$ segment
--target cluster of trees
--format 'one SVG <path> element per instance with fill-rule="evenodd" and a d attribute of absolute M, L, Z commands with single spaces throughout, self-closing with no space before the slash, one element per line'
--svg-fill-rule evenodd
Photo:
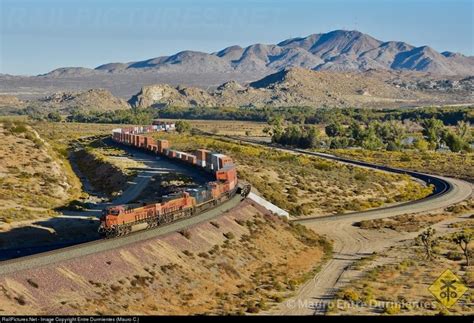
<path fill-rule="evenodd" d="M 375 121 L 384 122 L 394 120 L 411 120 L 417 122 L 434 118 L 440 120 L 446 125 L 455 125 L 460 121 L 474 123 L 474 114 L 471 107 L 447 107 L 441 108 L 435 107 L 415 108 L 381 109 L 345 108 L 344 109 L 323 107 L 319 108 L 309 107 L 258 107 L 251 106 L 247 107 L 173 107 L 137 109 L 95 112 L 88 112 L 74 111 L 66 120 L 73 122 L 118 123 L 139 123 L 136 121 L 150 120 L 156 118 L 191 119 L 218 120 L 236 120 L 270 122 L 276 118 L 280 118 L 288 123 L 299 124 L 326 124 L 335 121 L 347 126 L 354 122 L 365 124 Z M 35 107 L 27 107 L 22 112 L 36 119 L 49 120 L 48 114 Z"/>
<path fill-rule="evenodd" d="M 422 121 L 423 128 L 422 133 L 429 144 L 429 149 L 437 149 L 445 145 L 453 152 L 470 151 L 470 144 L 472 140 L 472 130 L 469 122 L 459 121 L 455 129 L 453 130 L 444 126 L 443 121 L 433 118 Z"/>
<path fill-rule="evenodd" d="M 298 124 L 326 124 L 334 120 L 347 125 L 354 121 L 366 124 L 373 121 L 378 121 L 383 122 L 393 120 L 411 120 L 419 122 L 422 120 L 434 118 L 442 121 L 447 125 L 453 125 L 462 120 L 474 123 L 474 115 L 471 108 L 467 107 L 447 107 L 443 108 L 435 107 L 393 109 L 335 108 L 324 107 L 320 108 L 295 106 L 295 107 L 196 107 L 189 108 L 175 107 L 168 107 L 160 109 L 155 109 L 155 116 L 163 118 L 186 119 L 225 120 L 232 120 L 255 121 L 270 122 L 276 118 L 280 118 L 289 123 Z"/>
<path fill-rule="evenodd" d="M 420 123 L 404 123 L 395 120 L 385 121 L 374 121 L 364 124 L 353 120 L 349 125 L 345 125 L 337 120 L 327 124 L 325 128 L 326 138 L 322 138 L 317 128 L 311 125 L 298 125 L 292 124 L 285 126 L 282 118 L 276 118 L 269 123 L 271 127 L 266 127 L 264 131 L 272 136 L 272 142 L 304 148 L 313 148 L 323 146 L 334 149 L 352 147 L 360 147 L 370 150 L 385 149 L 391 151 L 397 151 L 412 146 L 422 151 L 447 147 L 453 152 L 470 151 L 470 143 L 472 139 L 472 129 L 469 122 L 459 121 L 456 127 L 446 127 L 442 121 L 434 118 L 424 120 Z M 412 141 L 405 139 L 412 137 Z"/>
<path fill-rule="evenodd" d="M 356 146 L 371 150 L 383 149 L 384 148 L 392 151 L 401 149 L 410 143 L 404 143 L 403 141 L 409 134 L 405 125 L 397 121 L 390 121 L 384 122 L 374 121 L 365 126 L 358 123 L 354 122 L 348 127 L 343 126 L 337 122 L 332 122 L 326 126 L 325 131 L 328 137 L 331 138 L 330 144 L 330 148 L 345 148 L 351 146 Z M 424 120 L 420 124 L 422 137 L 417 136 L 412 145 L 419 150 L 437 149 L 447 146 L 452 152 L 470 151 L 471 133 L 470 122 L 459 121 L 454 130 L 445 126 L 441 120 L 433 118 Z M 417 134 L 411 134 L 413 137 Z"/>
<path fill-rule="evenodd" d="M 326 135 L 329 137 L 329 144 L 330 148 L 345 148 L 351 146 L 356 146 L 371 150 L 375 150 L 385 148 L 389 150 L 399 150 L 402 146 L 402 141 L 406 133 L 405 129 L 401 123 L 397 121 L 380 122 L 380 121 L 371 122 L 366 127 L 356 122 L 352 122 L 347 128 L 335 120 L 335 122 L 329 123 L 325 128 Z"/>
<path fill-rule="evenodd" d="M 101 112 L 84 112 L 76 111 L 66 117 L 66 122 L 100 123 L 106 123 L 129 124 L 151 124 L 154 118 L 154 115 L 151 109 L 139 110 L 131 109 L 129 110 L 121 110 Z"/>
<path fill-rule="evenodd" d="M 318 130 L 315 126 L 311 125 L 291 125 L 287 127 L 284 127 L 282 118 L 276 118 L 269 123 L 273 126 L 272 128 L 268 127 L 264 128 L 264 132 L 272 136 L 272 142 L 287 145 L 295 146 L 303 148 L 315 148 L 320 146 L 320 135 Z"/>

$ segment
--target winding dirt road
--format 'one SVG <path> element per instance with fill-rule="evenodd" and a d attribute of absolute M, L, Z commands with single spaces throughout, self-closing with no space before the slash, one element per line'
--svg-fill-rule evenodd
<path fill-rule="evenodd" d="M 426 174 L 362 162 L 327 154 L 291 148 L 277 147 L 266 141 L 254 140 L 243 137 L 221 137 L 221 139 L 237 142 L 245 142 L 252 145 L 263 146 L 295 154 L 303 154 L 315 156 L 370 169 L 399 173 L 404 173 L 435 186 L 432 196 L 419 200 L 382 208 L 365 211 L 333 216 L 315 217 L 296 220 L 320 234 L 325 235 L 334 242 L 334 251 L 333 258 L 327 262 L 315 277 L 300 287 L 295 296 L 277 306 L 264 314 L 295 315 L 317 315 L 325 314 L 329 302 L 334 298 L 334 294 L 342 287 L 353 279 L 349 270 L 351 265 L 358 260 L 376 252 L 380 252 L 405 240 L 413 238 L 417 233 L 400 233 L 393 231 L 380 232 L 373 230 L 364 230 L 354 226 L 353 222 L 391 217 L 399 215 L 432 212 L 440 211 L 449 206 L 465 200 L 472 196 L 474 187 L 471 183 L 462 180 Z"/>
<path fill-rule="evenodd" d="M 327 304 L 333 298 L 334 293 L 355 277 L 349 273 L 348 269 L 356 261 L 375 252 L 380 252 L 389 247 L 400 243 L 404 240 L 412 238 L 415 234 L 400 233 L 393 231 L 383 233 L 373 230 L 364 230 L 354 226 L 353 223 L 357 221 L 390 217 L 402 214 L 412 214 L 439 210 L 464 200 L 472 194 L 473 186 L 469 183 L 460 180 L 444 178 L 452 184 L 453 188 L 449 193 L 433 200 L 422 201 L 418 203 L 401 206 L 381 211 L 370 211 L 338 216 L 333 218 L 313 219 L 300 222 L 320 234 L 325 235 L 334 240 L 334 257 L 326 263 L 318 274 L 299 289 L 296 296 L 281 304 L 273 314 L 302 315 L 324 314 Z"/>

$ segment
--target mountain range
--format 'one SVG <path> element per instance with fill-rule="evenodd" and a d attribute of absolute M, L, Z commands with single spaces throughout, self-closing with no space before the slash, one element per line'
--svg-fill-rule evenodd
<path fill-rule="evenodd" d="M 206 88 L 215 88 L 221 84 L 233 80 L 242 83 L 252 82 L 287 68 L 298 67 L 316 71 L 359 72 L 374 70 L 419 72 L 447 76 L 465 76 L 474 75 L 474 57 L 451 52 L 439 52 L 427 46 L 416 47 L 401 41 L 381 41 L 358 31 L 335 30 L 327 33 L 315 34 L 304 37 L 287 39 L 277 44 L 254 44 L 246 47 L 232 46 L 213 53 L 207 53 L 187 50 L 168 56 L 163 56 L 141 61 L 122 63 L 107 63 L 93 69 L 78 67 L 67 67 L 56 69 L 46 74 L 28 77 L 11 76 L 7 75 L 0 76 L 0 87 L 6 89 L 5 93 L 25 97 L 43 94 L 45 89 L 64 90 L 85 90 L 91 88 L 106 88 L 117 96 L 128 97 L 134 94 L 144 86 L 156 83 L 181 84 Z"/>
<path fill-rule="evenodd" d="M 130 71 L 154 70 L 158 72 L 183 72 L 200 73 L 217 72 L 222 73 L 241 72 L 258 76 L 269 74 L 288 67 L 300 67 L 317 70 L 352 71 L 356 70 L 363 71 L 370 69 L 384 69 L 418 71 L 444 75 L 457 75 L 474 74 L 474 57 L 468 57 L 458 53 L 446 52 L 439 53 L 428 46 L 415 47 L 406 43 L 397 41 L 381 41 L 358 31 L 337 30 L 328 33 L 320 34 L 313 34 L 306 37 L 288 39 L 276 44 L 254 44 L 244 48 L 237 46 L 232 46 L 210 54 L 196 51 L 183 51 L 170 56 L 163 56 L 142 61 L 126 63 L 111 63 L 98 66 L 93 71 L 115 73 Z M 63 69 L 53 70 L 47 75 L 57 75 L 75 73 L 87 73 L 92 71 L 87 69 Z"/>

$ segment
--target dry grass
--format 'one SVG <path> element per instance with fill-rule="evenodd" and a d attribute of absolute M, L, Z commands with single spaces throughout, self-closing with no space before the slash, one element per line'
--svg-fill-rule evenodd
<path fill-rule="evenodd" d="M 354 224 L 362 229 L 370 229 L 374 230 L 389 229 L 401 232 L 415 232 L 439 222 L 464 214 L 471 214 L 474 210 L 474 199 L 471 198 L 470 200 L 462 202 L 448 208 L 442 212 L 423 214 L 419 214 L 399 215 L 394 217 L 379 219 L 361 221 Z"/>
<path fill-rule="evenodd" d="M 474 153 L 432 152 L 434 151 L 421 152 L 414 150 L 405 150 L 402 152 L 378 151 L 372 151 L 360 149 L 340 149 L 327 151 L 329 153 L 354 159 L 401 168 L 459 178 L 474 182 Z"/>
<path fill-rule="evenodd" d="M 52 214 L 50 210 L 66 202 L 70 196 L 71 186 L 67 178 L 62 171 L 62 164 L 56 160 L 42 140 L 38 138 L 29 126 L 22 122 L 4 120 L 0 125 L 0 162 L 0 183 L 1 219 L 5 222 L 13 222 Z"/>
<path fill-rule="evenodd" d="M 474 299 L 473 289 L 474 285 L 473 267 L 466 267 L 464 258 L 459 247 L 450 240 L 452 233 L 436 238 L 435 259 L 427 261 L 423 248 L 412 241 L 408 246 L 402 246 L 391 249 L 384 256 L 399 259 L 394 263 L 374 267 L 369 265 L 377 257 L 373 257 L 359 267 L 365 267 L 365 273 L 362 278 L 353 281 L 337 294 L 337 298 L 333 300 L 331 314 L 382 314 L 393 315 L 397 314 L 412 315 L 435 315 L 439 314 L 472 315 L 472 303 Z M 451 269 L 470 288 L 455 305 L 448 310 L 438 303 L 428 290 L 429 286 L 447 269 Z M 468 220 L 462 222 L 458 229 L 474 230 L 474 221 Z M 350 304 L 357 299 L 361 302 Z"/>
<path fill-rule="evenodd" d="M 384 204 L 417 199 L 425 196 L 431 192 L 431 188 L 424 187 L 406 176 L 389 174 L 358 168 L 329 161 L 315 157 L 299 156 L 267 148 L 229 142 L 208 137 L 172 134 L 154 134 L 158 138 L 165 138 L 170 140 L 174 148 L 185 151 L 191 151 L 198 148 L 205 148 L 227 154 L 236 160 L 240 178 L 250 182 L 255 190 L 259 192 L 267 199 L 284 209 L 289 210 L 292 215 L 318 215 L 333 214 L 348 211 L 357 211 L 380 206 Z"/>
<path fill-rule="evenodd" d="M 331 247 L 326 240 L 300 225 L 293 226 L 283 219 L 265 214 L 248 201 L 239 205 L 239 209 L 213 220 L 214 224 L 206 223 L 160 238 L 116 250 L 89 256 L 81 261 L 87 265 L 65 262 L 56 267 L 52 264 L 43 276 L 40 270 L 26 273 L 27 277 L 0 279 L 0 302 L 5 313 L 11 313 L 78 314 L 106 314 L 115 315 L 138 314 L 236 314 L 255 313 L 270 307 L 293 294 L 298 285 L 307 280 L 331 254 Z M 25 299 L 25 304 L 19 308 L 15 296 L 34 295 Z M 44 287 L 51 278 L 57 282 L 56 286 Z M 33 286 L 25 279 L 32 279 L 39 288 Z M 63 286 L 74 286 L 66 294 Z M 17 285 L 26 287 L 18 290 Z"/>
<path fill-rule="evenodd" d="M 114 197 L 118 195 L 126 189 L 130 180 L 135 177 L 139 169 L 145 167 L 145 165 L 130 158 L 125 151 L 114 146 L 110 146 L 104 139 L 108 137 L 102 136 L 95 136 L 75 141 L 75 148 L 73 154 L 74 159 L 81 172 L 88 180 L 97 192 L 103 193 L 110 197 Z"/>
<path fill-rule="evenodd" d="M 39 122 L 31 122 L 24 118 L 15 118 L 1 118 L 0 139 L 2 143 L 0 147 L 0 198 L 2 211 L 0 220 L 8 223 L 39 218 L 49 217 L 55 214 L 54 209 L 65 205 L 86 195 L 82 191 L 82 184 L 72 169 L 69 160 L 70 147 L 86 137 L 109 134 L 111 129 L 116 128 L 117 125 L 74 124 Z M 107 156 L 108 152 L 98 151 L 102 156 Z M 35 131 L 40 135 L 39 139 L 36 135 Z M 138 165 L 129 165 L 130 168 Z"/>
<path fill-rule="evenodd" d="M 219 120 L 215 121 L 211 120 L 185 120 L 190 123 L 192 128 L 195 128 L 205 132 L 222 135 L 237 136 L 246 136 L 248 135 L 254 137 L 267 136 L 263 133 L 263 129 L 269 125 L 263 122 L 242 121 L 230 120 Z M 159 119 L 166 121 L 176 121 L 179 119 Z"/>

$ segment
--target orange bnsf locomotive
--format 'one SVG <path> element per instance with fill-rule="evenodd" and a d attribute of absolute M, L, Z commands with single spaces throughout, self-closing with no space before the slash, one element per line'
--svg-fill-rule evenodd
<path fill-rule="evenodd" d="M 170 149 L 168 140 L 155 140 L 142 134 L 142 133 L 173 130 L 175 125 L 161 122 L 154 122 L 152 126 L 114 129 L 112 139 L 117 142 L 146 150 L 152 153 L 181 161 L 188 164 L 200 167 L 215 175 L 216 180 L 208 183 L 204 186 L 197 188 L 191 188 L 182 192 L 163 197 L 161 203 L 154 203 L 138 207 L 131 205 L 121 205 L 105 208 L 100 220 L 99 233 L 109 238 L 124 235 L 136 230 L 152 228 L 195 215 L 212 208 L 238 194 L 245 198 L 250 192 L 250 185 L 239 185 L 235 166 L 231 158 L 225 155 L 211 152 L 207 150 L 201 149 L 191 154 Z"/>

